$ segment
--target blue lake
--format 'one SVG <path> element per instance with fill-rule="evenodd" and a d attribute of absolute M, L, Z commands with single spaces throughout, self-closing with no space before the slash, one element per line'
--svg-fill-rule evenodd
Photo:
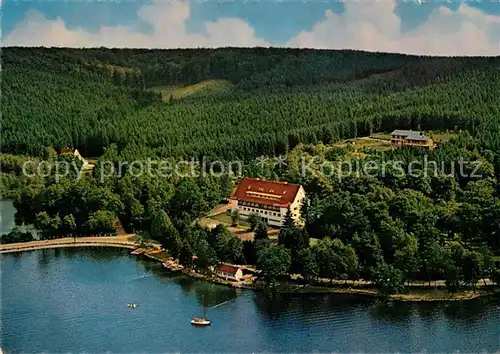
<path fill-rule="evenodd" d="M 494 352 L 500 350 L 500 303 L 485 299 L 470 302 L 419 304 L 398 303 L 386 304 L 377 301 L 349 297 L 322 295 L 281 295 L 273 298 L 253 291 L 227 288 L 181 276 L 170 275 L 157 263 L 129 256 L 127 250 L 108 248 L 67 248 L 42 250 L 1 255 L 1 346 L 7 353 L 36 352 L 58 353 L 77 352 L 102 353 L 229 352 L 233 353 L 272 352 L 457 352 Z M 207 316 L 212 320 L 212 327 L 198 328 L 190 326 L 190 317 L 201 314 L 201 300 L 207 304 Z M 128 308 L 127 303 L 138 303 L 136 310 Z"/>
<path fill-rule="evenodd" d="M 0 200 L 0 235 L 8 233 L 11 231 L 15 224 L 15 216 L 16 210 L 11 200 Z"/>

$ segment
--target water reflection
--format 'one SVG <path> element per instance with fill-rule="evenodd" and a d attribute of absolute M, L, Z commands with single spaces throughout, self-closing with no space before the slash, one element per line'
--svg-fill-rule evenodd
<path fill-rule="evenodd" d="M 213 283 L 197 279 L 177 273 L 172 273 L 167 270 L 158 262 L 142 257 L 138 257 L 137 259 L 147 271 L 157 277 L 179 285 L 182 293 L 184 295 L 194 294 L 200 306 L 204 303 L 207 308 L 212 307 L 224 302 L 232 300 L 239 296 L 242 291 L 240 289 L 218 285 Z"/>
<path fill-rule="evenodd" d="M 129 254 L 130 250 L 126 249 L 111 247 L 107 247 L 93 246 L 91 247 L 78 247 L 56 248 L 54 249 L 56 257 L 62 256 L 66 257 L 70 259 L 77 259 L 90 258 L 98 263 L 105 263 L 110 262 L 121 259 Z"/>
<path fill-rule="evenodd" d="M 413 319 L 418 318 L 424 322 L 430 324 L 435 323 L 444 317 L 453 322 L 457 322 L 466 327 L 479 326 L 481 321 L 488 313 L 488 308 L 491 304 L 492 299 L 481 299 L 464 302 L 439 302 L 415 303 L 388 301 L 333 295 L 289 294 L 273 294 L 258 292 L 254 297 L 255 306 L 264 318 L 271 320 L 278 320 L 292 313 L 302 319 L 307 319 L 314 313 L 321 311 L 326 311 L 333 317 L 340 315 L 345 316 L 357 309 L 368 312 L 370 316 L 379 323 L 396 324 L 407 324 Z"/>
<path fill-rule="evenodd" d="M 240 289 L 225 287 L 215 284 L 183 276 L 184 277 L 177 277 L 171 278 L 171 281 L 179 285 L 181 288 L 184 295 L 194 294 L 200 306 L 203 304 L 207 307 L 213 307 L 219 304 L 235 299 L 241 293 Z"/>
<path fill-rule="evenodd" d="M 293 306 L 292 299 L 290 294 L 276 294 L 260 292 L 253 297 L 256 307 L 263 316 L 264 317 L 271 320 L 277 320 L 288 313 L 289 313 Z"/>
<path fill-rule="evenodd" d="M 395 302 L 391 301 L 376 300 L 371 307 L 369 312 L 372 317 L 378 321 L 384 323 L 396 324 L 399 323 L 406 323 L 408 319 L 415 315 L 415 308 L 414 308 L 406 303 Z"/>
<path fill-rule="evenodd" d="M 370 312 L 371 316 L 380 322 L 393 323 L 404 323 L 413 317 L 418 317 L 423 321 L 429 324 L 438 321 L 443 316 L 455 322 L 460 322 L 464 325 L 477 326 L 485 314 L 486 307 L 485 303 L 491 300 L 478 299 L 465 302 L 456 301 L 450 302 L 430 302 L 416 303 L 394 302 L 387 302 L 381 301 L 376 303 L 371 307 Z"/>
<path fill-rule="evenodd" d="M 9 352 L 146 352 L 159 353 L 167 350 L 179 352 L 218 352 L 223 353 L 246 352 L 420 352 L 495 352 L 499 347 L 498 331 L 500 327 L 498 302 L 492 303 L 488 299 L 461 303 L 457 302 L 418 304 L 379 301 L 375 299 L 323 294 L 270 294 L 220 286 L 166 271 L 159 262 L 140 257 L 129 256 L 129 250 L 87 247 L 78 249 L 43 250 L 2 256 L 2 280 L 10 286 L 2 288 L 2 347 Z M 189 319 L 194 315 L 199 315 L 202 301 L 207 307 L 207 313 L 215 326 L 201 330 L 190 326 Z M 129 302 L 139 303 L 138 309 L 132 311 L 125 306 Z M 32 271 L 39 265 L 40 273 Z M 24 261 L 16 263 L 21 256 Z"/>
<path fill-rule="evenodd" d="M 12 253 L 8 253 L 8 258 L 9 257 L 17 261 L 22 258 L 23 252 L 14 252 Z M 5 256 L 6 258 L 7 256 L 7 255 Z"/>
<path fill-rule="evenodd" d="M 262 292 L 254 292 L 252 297 L 256 308 L 263 318 L 270 320 L 278 320 L 291 315 L 302 321 L 310 321 L 312 314 L 322 311 L 333 317 L 346 316 L 357 309 L 367 312 L 371 318 L 380 323 L 395 324 L 407 324 L 413 319 L 418 318 L 424 322 L 430 324 L 434 323 L 444 317 L 465 326 L 479 326 L 482 318 L 486 315 L 486 310 L 485 300 L 462 302 L 451 302 L 409 303 L 377 300 L 360 297 L 320 294 L 273 294 Z M 134 258 L 146 272 L 162 280 L 178 284 L 183 295 L 193 294 L 200 306 L 203 304 L 208 308 L 233 300 L 240 296 L 243 291 L 236 288 L 226 287 L 178 274 L 173 274 L 164 269 L 160 263 L 143 257 L 134 257 L 129 255 L 130 250 L 108 247 L 84 247 L 80 248 L 60 248 L 40 250 L 36 255 L 37 263 L 40 270 L 47 268 L 53 261 L 64 257 L 70 259 L 80 259 L 89 258 L 98 263 L 105 263 L 120 260 Z M 16 261 L 23 253 L 14 253 L 9 256 Z"/>
<path fill-rule="evenodd" d="M 423 303 L 418 306 L 419 311 L 419 315 L 421 316 L 424 321 L 429 322 L 435 321 L 439 316 L 441 316 L 442 305 L 438 302 L 426 302 L 428 303 Z"/>
<path fill-rule="evenodd" d="M 12 201 L 8 200 L 0 200 L 0 235 L 6 234 L 10 232 L 14 226 L 15 222 L 15 217 L 16 209 L 15 209 Z"/>
<path fill-rule="evenodd" d="M 52 261 L 63 258 L 72 259 L 86 259 L 90 258 L 98 263 L 104 263 L 123 258 L 126 254 L 124 249 L 115 249 L 108 247 L 64 247 L 60 248 L 53 248 L 41 249 L 36 251 L 36 256 L 38 264 L 41 268 L 48 266 Z M 19 257 L 24 253 L 22 252 L 11 253 L 13 257 Z"/>
<path fill-rule="evenodd" d="M 371 301 L 360 297 L 349 297 L 338 295 L 312 294 L 275 294 L 263 292 L 258 292 L 254 298 L 255 306 L 264 317 L 271 320 L 276 320 L 292 313 L 302 320 L 310 320 L 311 314 L 319 312 L 326 312 L 334 317 L 341 313 L 351 312 L 356 310 L 357 308 L 366 306 Z"/>
<path fill-rule="evenodd" d="M 500 301 L 486 298 L 462 302 L 457 301 L 442 304 L 441 309 L 442 313 L 448 318 L 454 322 L 458 322 L 465 326 L 479 326 L 485 315 L 487 316 L 488 306 L 497 303 L 497 306 L 500 305 Z M 499 338 L 499 347 L 500 345 L 500 336 Z M 500 328 L 499 330 L 499 336 L 500 334 Z"/>
<path fill-rule="evenodd" d="M 54 248 L 53 251 L 53 255 L 55 259 L 59 259 L 61 256 L 62 255 L 67 256 L 65 257 L 70 258 L 72 257 L 68 257 L 66 253 L 65 255 L 64 248 Z"/>
<path fill-rule="evenodd" d="M 53 259 L 53 254 L 54 254 L 52 249 L 41 249 L 37 254 L 37 262 L 40 269 L 42 269 L 46 268 Z"/>

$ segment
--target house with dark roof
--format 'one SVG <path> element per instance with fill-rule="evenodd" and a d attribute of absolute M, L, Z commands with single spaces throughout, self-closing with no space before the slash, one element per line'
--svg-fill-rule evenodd
<path fill-rule="evenodd" d="M 219 277 L 228 280 L 239 281 L 243 279 L 243 275 L 242 271 L 240 267 L 224 264 L 218 264 L 215 268 L 214 273 Z"/>
<path fill-rule="evenodd" d="M 394 130 L 391 134 L 391 141 L 392 145 L 397 146 L 406 146 L 428 148 L 433 148 L 434 146 L 433 140 L 420 131 L 406 130 Z"/>
<path fill-rule="evenodd" d="M 306 197 L 304 189 L 300 184 L 290 184 L 286 182 L 268 181 L 257 178 L 252 178 L 244 177 L 241 181 L 231 197 L 231 199 L 236 201 L 236 208 L 242 218 L 248 218 L 251 214 L 255 214 L 261 217 L 268 225 L 281 227 L 285 219 L 286 214 L 290 209 L 292 217 L 297 224 L 302 224 L 301 215 L 301 205 Z"/>

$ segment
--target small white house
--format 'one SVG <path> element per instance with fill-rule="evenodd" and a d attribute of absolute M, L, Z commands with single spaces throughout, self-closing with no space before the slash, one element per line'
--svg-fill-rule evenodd
<path fill-rule="evenodd" d="M 224 264 L 220 264 L 216 266 L 215 270 L 215 274 L 219 277 L 228 280 L 239 281 L 243 279 L 243 275 L 242 271 L 240 267 Z"/>

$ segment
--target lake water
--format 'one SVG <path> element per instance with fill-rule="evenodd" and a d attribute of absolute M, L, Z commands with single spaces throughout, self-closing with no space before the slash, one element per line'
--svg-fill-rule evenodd
<path fill-rule="evenodd" d="M 15 224 L 15 216 L 16 210 L 11 200 L 0 200 L 0 235 L 6 234 L 11 231 Z"/>
<path fill-rule="evenodd" d="M 9 233 L 14 228 L 15 224 L 16 208 L 11 200 L 0 200 L 0 236 Z M 36 230 L 33 225 L 27 225 L 23 223 L 20 225 L 18 225 L 21 231 L 24 232 L 28 231 L 32 233 L 33 237 L 36 239 L 38 238 L 38 234 Z"/>
<path fill-rule="evenodd" d="M 371 300 L 337 296 L 283 295 L 274 298 L 248 290 L 228 288 L 181 276 L 168 275 L 158 263 L 129 256 L 127 250 L 108 248 L 68 248 L 43 250 L 1 255 L 1 347 L 9 353 L 34 352 L 60 353 L 65 352 L 113 353 L 218 352 L 244 353 L 260 352 L 457 352 L 494 352 L 500 350 L 500 308 L 498 302 L 483 300 L 460 303 L 418 304 L 396 303 L 390 305 Z M 201 314 L 200 302 L 203 298 L 207 306 L 207 315 L 212 321 L 212 327 L 198 328 L 190 325 L 191 316 Z M 137 309 L 128 308 L 127 303 L 137 303 Z"/>

